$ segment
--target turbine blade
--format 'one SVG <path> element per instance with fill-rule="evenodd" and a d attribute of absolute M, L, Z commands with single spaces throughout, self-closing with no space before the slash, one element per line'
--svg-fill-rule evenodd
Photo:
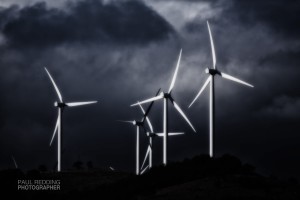
<path fill-rule="evenodd" d="M 146 116 L 146 120 L 151 132 L 153 132 L 153 127 L 148 116 L 147 118 Z"/>
<path fill-rule="evenodd" d="M 126 120 L 128 121 L 124 120 L 117 120 L 118 122 L 129 123 L 133 124 L 135 122 L 133 121 Z"/>
<path fill-rule="evenodd" d="M 14 157 L 15 156 L 11 156 L 14 163 L 16 169 L 18 169 L 18 166 Z"/>
<path fill-rule="evenodd" d="M 62 104 L 63 101 L 62 96 L 54 80 L 50 74 L 46 67 L 45 68 L 45 69 L 53 85 L 55 89 L 59 99 Z"/>
<path fill-rule="evenodd" d="M 216 69 L 216 58 L 214 44 L 213 39 L 210 28 L 209 22 L 207 20 L 208 32 L 209 30 L 210 41 L 212 54 L 213 64 L 213 68 Z"/>
<path fill-rule="evenodd" d="M 144 112 L 144 117 L 147 116 L 148 116 L 149 113 L 154 103 L 154 101 L 152 101 L 150 105 L 148 107 L 145 113 Z M 155 96 L 159 95 L 159 93 L 161 89 L 159 89 L 156 94 Z M 145 119 L 141 120 L 143 121 L 146 119 L 144 118 Z"/>
<path fill-rule="evenodd" d="M 173 100 L 170 99 L 175 108 L 181 115 L 183 117 L 193 130 L 195 133 L 196 131 L 195 129 L 187 117 L 177 103 L 172 99 Z"/>
<path fill-rule="evenodd" d="M 140 105 L 138 100 L 138 104 L 143 114 L 145 115 L 145 111 L 141 104 Z"/>
<path fill-rule="evenodd" d="M 182 49 L 181 49 L 179 54 L 179 58 L 178 59 L 176 68 L 173 76 L 172 81 L 170 85 L 170 87 L 168 92 L 169 94 L 172 90 L 175 84 L 176 78 L 177 78 L 178 70 L 180 63 L 182 53 Z"/>
<path fill-rule="evenodd" d="M 136 106 L 140 104 L 148 103 L 149 102 L 158 100 L 163 98 L 163 95 L 158 95 L 160 96 L 153 97 L 149 99 L 136 103 L 131 105 L 131 107 Z"/>
<path fill-rule="evenodd" d="M 54 131 L 51 139 L 49 147 L 50 146 L 51 146 L 57 131 L 59 124 L 60 126 L 59 121 L 59 116 L 58 116 Z"/>
<path fill-rule="evenodd" d="M 200 95 L 206 87 L 210 81 L 211 80 L 211 76 L 210 75 L 198 93 L 194 99 L 189 106 L 189 109 L 191 107 Z"/>
<path fill-rule="evenodd" d="M 182 135 L 185 133 L 183 132 L 172 132 L 167 134 L 169 135 L 167 136 L 171 136 Z M 163 137 L 164 135 L 164 133 L 156 133 L 154 134 L 160 137 Z"/>
<path fill-rule="evenodd" d="M 164 136 L 164 133 L 153 133 L 157 136 L 162 137 Z"/>
<path fill-rule="evenodd" d="M 254 87 L 254 86 L 248 83 L 234 77 L 230 75 L 226 74 L 222 72 L 219 74 L 221 74 L 221 78 L 222 77 L 229 80 L 243 84 L 250 87 Z"/>
<path fill-rule="evenodd" d="M 114 168 L 110 166 L 109 169 L 112 171 L 116 170 Z"/>
<path fill-rule="evenodd" d="M 86 102 L 76 102 L 66 103 L 67 106 L 72 107 L 85 105 L 97 103 L 99 101 L 90 101 Z"/>
<path fill-rule="evenodd" d="M 147 151 L 145 156 L 144 159 L 144 160 L 142 164 L 141 169 L 142 169 L 147 159 L 151 149 L 150 145 L 148 145 Z"/>
<path fill-rule="evenodd" d="M 145 119 L 146 119 L 146 120 L 151 132 L 153 132 L 153 127 L 150 121 L 149 117 L 146 116 L 145 111 L 142 106 L 140 103 L 139 106 L 141 109 L 144 115 L 142 121 L 143 123 Z M 154 102 L 150 103 L 153 104 L 153 103 Z"/>
<path fill-rule="evenodd" d="M 149 168 L 149 164 L 146 168 L 145 166 L 145 169 L 142 170 L 140 174 L 141 174 L 141 175 L 145 173 L 145 171 Z"/>
<path fill-rule="evenodd" d="M 207 25 L 209 36 L 210 41 L 211 53 L 213 61 L 213 68 L 216 69 L 217 60 L 216 57 L 214 42 L 212 37 L 211 32 L 208 21 L 207 20 Z"/>
<path fill-rule="evenodd" d="M 173 136 L 182 135 L 185 133 L 183 132 L 172 132 L 168 133 L 169 136 Z"/>

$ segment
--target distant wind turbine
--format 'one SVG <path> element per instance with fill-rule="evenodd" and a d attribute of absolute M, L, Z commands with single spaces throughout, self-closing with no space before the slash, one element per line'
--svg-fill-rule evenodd
<path fill-rule="evenodd" d="M 111 171 L 115 171 L 115 169 L 114 168 L 110 166 L 109 168 Z"/>
<path fill-rule="evenodd" d="M 139 145 L 140 137 L 140 127 L 142 127 L 146 133 L 146 130 L 144 126 L 145 121 L 147 121 L 147 123 L 151 130 L 153 130 L 152 125 L 148 117 L 147 116 L 149 113 L 152 107 L 154 102 L 151 102 L 151 103 L 147 109 L 147 111 L 142 113 L 144 114 L 141 120 L 140 121 L 132 120 L 133 121 L 117 120 L 120 122 L 129 123 L 134 125 L 135 127 L 136 125 L 136 175 L 139 175 L 140 173 L 140 159 L 139 161 L 140 155 L 139 156 L 140 151 L 140 143 Z M 156 96 L 159 94 L 160 90 L 160 88 L 156 94 Z M 141 108 L 143 112 L 144 110 L 140 104 L 140 108 Z"/>
<path fill-rule="evenodd" d="M 147 169 L 151 169 L 152 167 L 152 162 L 153 144 L 153 138 L 157 137 L 163 137 L 164 135 L 164 133 L 158 133 L 154 132 L 153 127 L 153 125 L 151 125 L 150 127 L 149 125 L 150 131 L 147 131 L 146 134 L 148 138 L 148 146 L 145 157 L 144 158 L 142 165 L 140 169 L 140 174 L 143 174 Z M 169 136 L 183 135 L 185 133 L 181 132 L 172 132 L 168 133 L 168 135 Z M 144 115 L 146 114 L 145 110 L 144 109 L 140 103 L 139 105 Z M 148 166 L 147 166 L 143 169 L 145 163 L 146 163 L 147 157 L 148 159 Z M 152 102 L 148 109 L 149 110 L 150 110 L 153 103 Z M 151 124 L 150 119 L 149 120 L 149 124 Z"/>
<path fill-rule="evenodd" d="M 57 148 L 58 148 L 57 153 L 57 171 L 60 172 L 61 170 L 61 158 L 62 134 L 62 113 L 65 107 L 72 107 L 85 105 L 97 103 L 97 101 L 79 102 L 75 102 L 67 103 L 63 102 L 63 99 L 61 94 L 54 80 L 47 69 L 48 68 L 45 68 L 46 72 L 48 75 L 53 85 L 58 97 L 59 101 L 58 103 L 57 100 L 54 104 L 58 109 L 58 116 L 55 128 L 50 143 L 50 147 L 52 143 L 55 135 L 56 135 L 56 132 L 58 132 L 58 138 L 57 136 L 58 141 Z"/>
<path fill-rule="evenodd" d="M 182 51 L 182 49 L 181 48 L 179 55 L 178 61 L 177 64 L 169 89 L 167 93 L 162 92 L 157 96 L 131 105 L 132 106 L 136 106 L 140 104 L 148 103 L 154 101 L 161 100 L 159 99 L 164 99 L 164 104 L 163 123 L 163 134 L 164 132 L 163 141 L 163 164 L 166 165 L 167 165 L 167 150 L 168 130 L 168 99 L 172 103 L 175 108 L 181 115 L 183 117 L 193 130 L 195 133 L 196 131 L 193 126 L 177 103 L 175 102 L 173 97 L 172 97 L 171 93 L 175 84 L 180 63 Z"/>
<path fill-rule="evenodd" d="M 189 106 L 190 107 L 192 106 L 209 83 L 210 83 L 210 99 L 209 108 L 210 112 L 209 116 L 210 122 L 209 128 L 210 126 L 209 145 L 209 153 L 210 157 L 213 157 L 214 153 L 213 144 L 214 144 L 214 140 L 213 135 L 214 137 L 215 117 L 214 118 L 215 110 L 215 106 L 214 81 L 214 77 L 215 75 L 219 75 L 223 78 L 242 84 L 250 87 L 254 87 L 254 86 L 248 83 L 234 77 L 230 75 L 224 73 L 218 70 L 217 71 L 216 62 L 216 57 L 213 39 L 208 21 L 207 20 L 207 25 L 210 38 L 211 49 L 212 55 L 213 67 L 209 68 L 208 67 L 205 71 L 209 76 L 204 84 L 194 99 Z"/>
<path fill-rule="evenodd" d="M 16 161 L 14 157 L 15 156 L 11 156 L 12 159 L 14 164 L 15 168 L 18 169 L 18 166 Z"/>

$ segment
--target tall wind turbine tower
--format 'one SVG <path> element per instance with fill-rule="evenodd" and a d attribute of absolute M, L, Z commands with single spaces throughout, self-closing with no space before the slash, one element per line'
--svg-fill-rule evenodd
<path fill-rule="evenodd" d="M 211 68 L 207 68 L 205 71 L 209 76 L 204 84 L 194 99 L 189 106 L 190 107 L 192 106 L 209 83 L 210 83 L 210 90 L 209 111 L 209 131 L 210 129 L 209 136 L 209 153 L 210 157 L 213 157 L 214 153 L 214 147 L 213 149 L 214 143 L 214 139 L 215 119 L 215 92 L 214 79 L 215 75 L 219 75 L 223 78 L 251 87 L 255 87 L 254 86 L 230 75 L 224 73 L 218 70 L 216 64 L 216 57 L 213 39 L 208 20 L 207 22 L 208 31 L 209 33 L 210 41 L 212 56 L 213 65 Z"/>
<path fill-rule="evenodd" d="M 85 105 L 97 103 L 97 101 L 79 102 L 75 102 L 67 103 L 63 102 L 63 99 L 61 93 L 58 88 L 54 80 L 47 69 L 46 67 L 45 70 L 49 77 L 53 85 L 58 97 L 59 101 L 58 103 L 57 100 L 54 104 L 54 106 L 58 108 L 58 116 L 55 128 L 50 143 L 50 147 L 57 131 L 58 136 L 57 139 L 57 171 L 60 172 L 61 170 L 61 159 L 62 151 L 61 153 L 62 145 L 62 116 L 63 110 L 67 107 L 72 107 Z"/>

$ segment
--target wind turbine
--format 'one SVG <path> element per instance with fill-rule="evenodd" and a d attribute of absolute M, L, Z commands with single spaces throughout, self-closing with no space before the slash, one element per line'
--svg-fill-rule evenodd
<path fill-rule="evenodd" d="M 175 108 L 181 115 L 183 117 L 193 130 L 195 133 L 196 131 L 193 126 L 177 103 L 175 101 L 171 94 L 175 83 L 181 59 L 182 49 L 180 51 L 178 60 L 176 68 L 169 89 L 167 93 L 163 92 L 162 92 L 157 96 L 131 105 L 132 106 L 136 106 L 140 104 L 148 103 L 154 101 L 156 101 L 162 99 L 164 100 L 163 122 L 163 134 L 164 132 L 163 139 L 163 164 L 167 166 L 167 151 L 168 131 L 168 100 L 172 103 Z"/>
<path fill-rule="evenodd" d="M 133 121 L 117 120 L 120 122 L 129 123 L 135 126 L 136 126 L 136 175 L 139 175 L 140 173 L 140 165 L 139 158 L 140 144 L 139 145 L 140 138 L 139 140 L 140 134 L 140 127 L 142 127 L 146 133 L 146 131 L 144 125 L 146 119 L 148 126 L 149 126 L 151 130 L 153 130 L 152 125 L 148 117 L 147 116 L 149 113 L 152 107 L 154 102 L 151 102 L 151 103 L 147 109 L 146 113 L 140 104 L 140 108 L 142 109 L 144 115 L 140 121 L 132 120 Z M 159 94 L 160 90 L 160 88 L 156 94 L 156 96 Z"/>
<path fill-rule="evenodd" d="M 18 166 L 16 161 L 14 157 L 15 156 L 11 156 L 12 159 L 14 164 L 15 168 L 18 169 Z"/>
<path fill-rule="evenodd" d="M 217 69 L 216 62 L 216 57 L 213 39 L 208 20 L 207 22 L 208 32 L 209 32 L 211 48 L 213 65 L 211 68 L 206 68 L 205 72 L 210 75 L 209 76 L 204 84 L 194 99 L 189 106 L 190 107 L 192 106 L 209 83 L 210 83 L 210 93 L 209 112 L 210 126 L 209 124 L 210 129 L 209 142 L 209 153 L 210 157 L 213 157 L 213 151 L 214 137 L 213 139 L 214 134 L 215 120 L 214 114 L 215 110 L 215 101 L 214 80 L 214 76 L 217 75 L 221 76 L 223 78 L 242 84 L 250 87 L 254 87 L 254 86 L 248 83 L 234 77 L 230 75 L 224 73 Z"/>
<path fill-rule="evenodd" d="M 66 103 L 64 102 L 61 94 L 54 80 L 50 74 L 46 67 L 45 68 L 46 72 L 48 75 L 53 85 L 58 97 L 59 101 L 58 103 L 57 100 L 54 104 L 54 106 L 58 108 L 58 116 L 54 131 L 50 142 L 50 147 L 52 143 L 55 135 L 56 135 L 56 131 L 58 133 L 57 142 L 58 140 L 57 149 L 58 147 L 57 154 L 57 171 L 60 172 L 61 170 L 61 159 L 62 133 L 62 114 L 65 107 L 72 107 L 86 105 L 90 104 L 97 103 L 97 101 L 77 102 Z"/>
<path fill-rule="evenodd" d="M 146 136 L 148 137 L 148 146 L 145 157 L 140 170 L 141 171 L 140 174 L 143 174 L 147 169 L 151 169 L 152 167 L 152 161 L 153 145 L 152 147 L 153 142 L 153 138 L 158 137 L 163 137 L 164 135 L 164 133 L 158 133 L 154 132 L 152 124 L 150 127 L 149 125 L 150 131 L 146 132 Z M 183 132 L 172 132 L 167 135 L 170 136 L 182 135 L 185 133 Z M 146 114 L 145 110 L 144 109 L 140 103 L 139 105 L 144 115 Z M 148 157 L 148 166 L 146 166 L 143 170 L 143 167 L 146 162 L 146 161 Z M 149 124 L 151 124 L 150 120 L 149 119 Z"/>

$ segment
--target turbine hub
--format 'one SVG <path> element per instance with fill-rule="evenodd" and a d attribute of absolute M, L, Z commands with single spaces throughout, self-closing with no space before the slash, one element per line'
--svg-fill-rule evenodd
<path fill-rule="evenodd" d="M 218 70 L 214 69 L 212 69 L 206 68 L 205 71 L 207 74 L 211 74 L 213 76 L 217 74 L 221 74 L 220 73 Z"/>
<path fill-rule="evenodd" d="M 168 93 L 163 93 L 163 97 L 165 98 L 169 98 L 170 96 L 170 94 Z"/>
<path fill-rule="evenodd" d="M 152 137 L 158 136 L 154 133 L 149 133 L 149 136 Z"/>
<path fill-rule="evenodd" d="M 155 137 L 156 135 L 156 134 L 152 132 L 148 132 L 146 133 L 147 137 Z"/>
<path fill-rule="evenodd" d="M 144 125 L 143 124 L 142 122 L 138 121 L 134 121 L 135 125 L 140 126 Z"/>
<path fill-rule="evenodd" d="M 64 103 L 61 103 L 56 101 L 54 104 L 55 107 L 64 108 L 62 107 L 68 106 Z"/>

